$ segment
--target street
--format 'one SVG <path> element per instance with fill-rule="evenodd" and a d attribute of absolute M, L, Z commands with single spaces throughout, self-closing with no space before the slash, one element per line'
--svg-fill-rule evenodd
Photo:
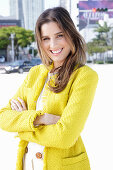
<path fill-rule="evenodd" d="M 98 86 L 97 87 L 95 96 L 91 110 L 83 131 L 81 135 L 90 161 L 91 166 L 91 170 L 113 170 L 113 166 L 112 162 L 113 157 L 112 152 L 113 154 L 113 115 L 113 108 L 112 110 L 113 104 L 113 64 L 107 64 L 103 65 L 91 64 L 86 64 L 95 70 L 98 74 L 99 78 Z M 16 157 L 18 144 L 19 140 L 18 138 L 14 138 L 15 134 L 16 133 L 12 133 L 6 132 L 0 129 L 0 169 L 3 170 L 15 170 L 16 164 Z M 0 108 L 5 107 L 8 102 L 8 101 L 15 93 L 19 87 L 21 85 L 27 74 L 28 73 L 21 74 L 17 73 L 13 73 L 11 74 L 0 74 Z"/>

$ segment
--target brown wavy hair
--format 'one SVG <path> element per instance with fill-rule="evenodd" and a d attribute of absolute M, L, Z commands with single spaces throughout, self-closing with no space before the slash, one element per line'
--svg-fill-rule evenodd
<path fill-rule="evenodd" d="M 47 55 L 43 49 L 42 47 L 41 38 L 41 26 L 46 23 L 52 22 L 56 22 L 61 30 L 62 30 L 70 45 L 71 49 L 70 53 L 69 54 L 65 60 L 62 66 L 57 69 L 57 75 L 55 79 L 55 86 L 53 86 L 49 83 L 49 89 L 56 93 L 61 92 L 66 86 L 72 73 L 77 69 L 86 64 L 86 46 L 85 42 L 83 38 L 79 33 L 76 28 L 71 18 L 69 13 L 65 8 L 61 7 L 53 7 L 55 8 L 50 8 L 44 11 L 39 17 L 36 23 L 35 33 L 39 54 L 41 58 L 43 64 L 47 67 L 51 65 L 52 64 L 52 60 Z M 75 67 L 76 65 L 76 69 L 74 69 Z"/>

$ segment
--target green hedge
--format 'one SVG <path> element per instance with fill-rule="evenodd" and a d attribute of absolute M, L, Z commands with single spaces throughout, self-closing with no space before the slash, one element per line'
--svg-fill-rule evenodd
<path fill-rule="evenodd" d="M 95 61 L 95 64 L 104 64 L 104 61 Z"/>
<path fill-rule="evenodd" d="M 111 64 L 113 64 L 113 61 L 106 61 L 106 63 Z"/>

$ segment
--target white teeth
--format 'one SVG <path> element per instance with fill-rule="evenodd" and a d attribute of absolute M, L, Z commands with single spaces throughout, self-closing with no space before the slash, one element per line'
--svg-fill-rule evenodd
<path fill-rule="evenodd" d="M 60 49 L 56 51 L 53 51 L 51 52 L 56 54 L 62 51 L 62 49 Z"/>

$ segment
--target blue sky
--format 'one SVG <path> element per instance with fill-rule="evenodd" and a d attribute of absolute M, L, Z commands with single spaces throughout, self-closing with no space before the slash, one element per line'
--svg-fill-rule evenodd
<path fill-rule="evenodd" d="M 9 16 L 9 0 L 2 0 L 2 2 L 0 2 L 0 15 L 7 16 Z"/>

